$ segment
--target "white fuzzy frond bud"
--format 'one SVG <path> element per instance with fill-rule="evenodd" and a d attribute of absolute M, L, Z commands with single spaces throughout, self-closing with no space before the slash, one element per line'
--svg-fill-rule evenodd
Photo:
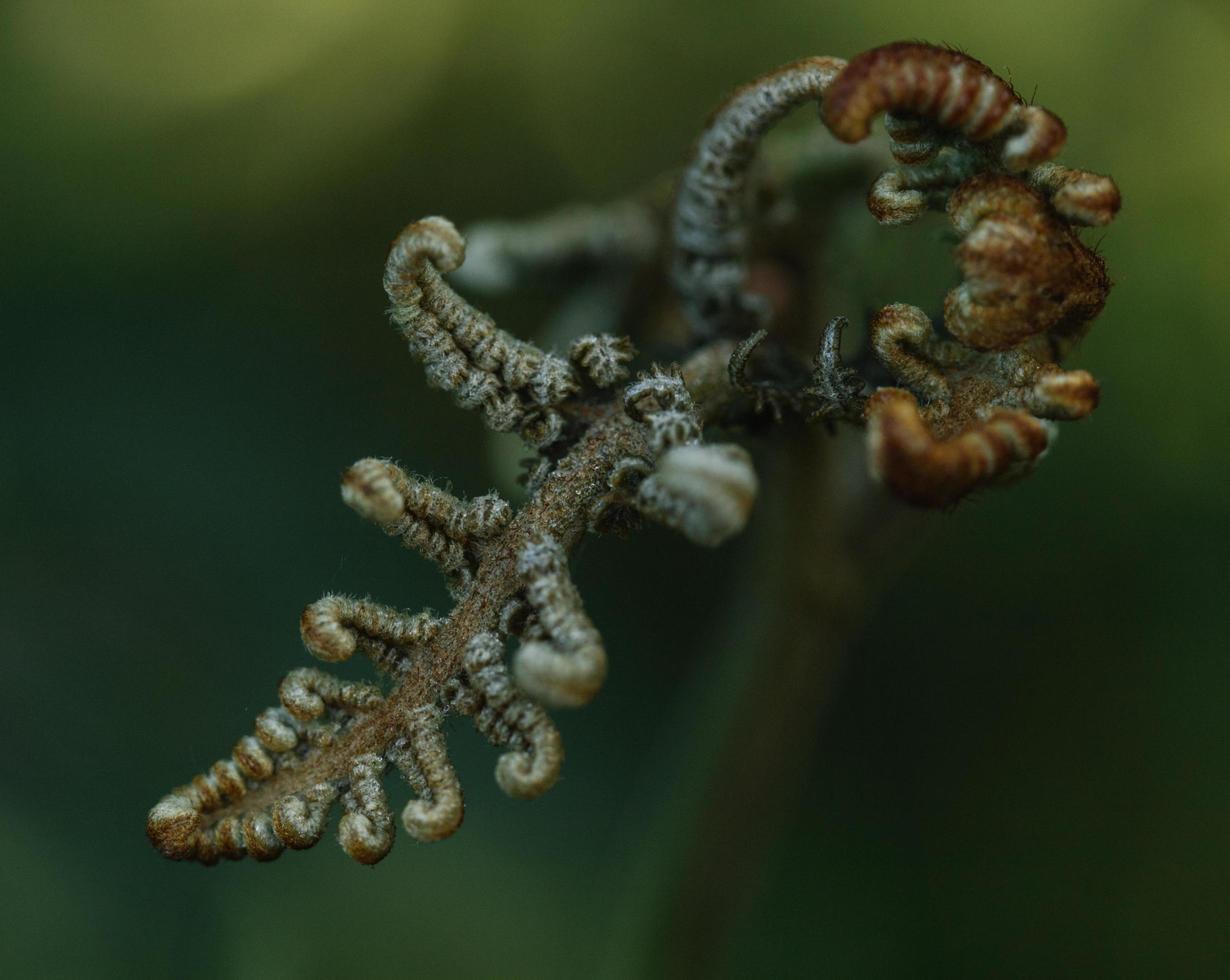
<path fill-rule="evenodd" d="M 696 544 L 716 546 L 741 531 L 746 524 L 757 493 L 758 484 L 749 453 L 734 444 L 715 445 L 685 445 L 670 449 L 661 456 L 653 473 L 640 484 L 634 503 L 644 515 L 679 531 Z"/>

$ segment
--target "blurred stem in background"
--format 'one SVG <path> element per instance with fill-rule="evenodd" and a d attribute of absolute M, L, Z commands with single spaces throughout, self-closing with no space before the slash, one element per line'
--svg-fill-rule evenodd
<path fill-rule="evenodd" d="M 917 551 L 925 518 L 870 488 L 861 441 L 803 429 L 769 445 L 757 463 L 771 492 L 761 500 L 752 553 L 742 565 L 736 601 L 711 624 L 712 651 L 706 656 L 665 742 L 674 748 L 655 755 L 654 785 L 638 795 L 641 811 L 629 819 L 643 845 L 622 890 L 602 976 L 712 976 L 727 962 L 739 917 L 765 883 L 765 869 L 797 810 L 804 783 L 797 776 L 813 767 L 821 744 L 824 714 L 853 640 L 878 594 Z"/>

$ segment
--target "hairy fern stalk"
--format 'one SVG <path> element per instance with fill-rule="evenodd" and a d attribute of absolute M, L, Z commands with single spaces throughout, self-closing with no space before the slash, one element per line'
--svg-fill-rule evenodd
<path fill-rule="evenodd" d="M 852 58 L 811 57 L 782 67 L 737 90 L 715 111 L 669 196 L 654 190 L 600 207 L 570 207 L 530 222 L 480 224 L 466 239 L 443 217 L 415 220 L 395 239 L 384 273 L 392 320 L 434 384 L 497 431 L 518 433 L 534 454 L 527 501 L 517 512 L 495 493 L 464 501 L 386 459 L 362 459 L 342 476 L 342 499 L 361 516 L 440 565 L 456 604 L 444 618 L 331 594 L 306 607 L 299 626 L 307 651 L 326 664 L 366 654 L 385 683 L 342 681 L 315 667 L 294 668 L 280 683 L 279 704 L 264 711 L 228 756 L 164 797 L 148 814 L 148 838 L 165 857 L 210 863 L 249 855 L 262 862 L 317 843 L 339 802 L 338 841 L 353 859 L 371 865 L 389 853 L 396 828 L 383 780 L 392 765 L 413 793 L 399 822 L 418 841 L 447 838 L 463 821 L 463 795 L 440 726 L 449 713 L 465 714 L 501 752 L 496 781 L 511 796 L 530 800 L 552 788 L 564 763 L 562 740 L 545 709 L 583 706 L 599 692 L 607 671 L 607 650 L 569 574 L 569 555 L 586 533 L 627 533 L 646 519 L 668 525 L 701 547 L 716 547 L 745 527 L 759 484 L 748 451 L 735 443 L 706 441 L 706 424 L 748 437 L 777 424 L 863 427 L 869 481 L 917 507 L 947 508 L 976 489 L 1024 475 L 1049 447 L 1055 421 L 1081 419 L 1095 408 L 1100 388 L 1090 373 L 1060 367 L 1104 305 L 1110 285 L 1102 259 L 1078 237 L 1079 227 L 1108 224 L 1119 209 L 1119 192 L 1110 178 L 1052 162 L 1066 141 L 1063 123 L 1046 109 L 1027 103 L 985 65 L 959 52 L 918 43 L 897 43 Z M 809 308 L 803 249 L 822 237 L 802 189 L 831 178 L 835 196 L 872 177 L 865 207 L 881 225 L 909 224 L 929 209 L 945 211 L 958 238 L 954 258 L 963 279 L 945 296 L 937 321 L 918 307 L 893 303 L 870 316 L 864 351 L 848 366 L 840 354 L 844 318 L 818 319 Z M 539 278 L 633 283 L 609 304 L 657 323 L 678 361 L 631 374 L 636 352 L 628 336 L 588 332 L 557 355 L 507 333 L 453 290 L 448 274 L 467 289 L 497 291 Z M 875 177 L 862 148 L 760 145 L 768 130 L 791 109 L 810 101 L 838 143 L 859 144 L 882 113 L 896 165 Z M 815 355 L 801 358 L 796 341 L 810 334 Z M 666 295 L 654 320 L 642 298 Z"/>

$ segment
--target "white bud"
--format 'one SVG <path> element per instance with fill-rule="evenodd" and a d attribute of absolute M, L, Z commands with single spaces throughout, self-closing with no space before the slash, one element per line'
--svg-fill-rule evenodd
<path fill-rule="evenodd" d="M 636 505 L 646 515 L 678 530 L 695 543 L 715 547 L 744 528 L 755 499 L 758 483 L 749 454 L 742 448 L 733 444 L 710 445 L 693 444 L 674 447 L 662 455 L 653 474 L 644 480 L 638 489 Z"/>

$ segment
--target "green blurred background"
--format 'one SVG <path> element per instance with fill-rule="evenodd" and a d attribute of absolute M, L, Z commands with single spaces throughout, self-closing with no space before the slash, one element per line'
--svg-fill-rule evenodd
<path fill-rule="evenodd" d="M 354 865 L 331 843 L 264 867 L 248 862 L 211 869 L 162 861 L 144 839 L 145 810 L 165 791 L 225 752 L 303 654 L 295 628 L 301 607 L 327 589 L 370 594 L 397 605 L 447 604 L 437 576 L 340 505 L 336 474 L 358 456 L 392 454 L 473 494 L 507 478 L 475 421 L 429 390 L 384 319 L 380 275 L 387 241 L 409 218 L 438 212 L 458 220 L 525 215 L 567 199 L 609 199 L 678 164 L 708 110 L 734 85 L 801 54 L 850 54 L 901 37 L 958 43 L 1064 117 L 1072 134 L 1064 160 L 1117 176 L 1126 207 L 1101 244 L 1118 287 L 1075 362 L 1103 380 L 1104 404 L 1089 422 L 1065 428 L 1055 451 L 1031 481 L 956 510 L 873 610 L 798 779 L 801 795 L 733 929 L 716 938 L 728 975 L 865 977 L 1230 976 L 1230 660 L 1227 656 L 1226 267 L 1230 16 L 1215 2 L 801 3 L 796 0 L 501 4 L 485 0 L 11 0 L 0 8 L 4 355 L 0 364 L 0 639 L 6 707 L 0 717 L 0 973 L 6 976 L 634 976 L 651 971 L 655 900 L 678 858 L 672 804 L 694 761 L 682 750 L 721 639 L 714 625 L 747 544 L 704 556 L 659 533 L 586 549 L 577 574 L 613 657 L 611 685 L 588 710 L 558 716 L 570 752 L 565 781 L 536 805 L 503 799 L 489 776 L 496 754 L 460 727 L 451 741 L 470 805 L 463 831 L 442 845 L 401 842 L 375 871 Z M 532 331 L 542 302 L 489 302 L 513 331 Z M 695 598 L 676 609 L 664 596 L 686 578 Z"/>

